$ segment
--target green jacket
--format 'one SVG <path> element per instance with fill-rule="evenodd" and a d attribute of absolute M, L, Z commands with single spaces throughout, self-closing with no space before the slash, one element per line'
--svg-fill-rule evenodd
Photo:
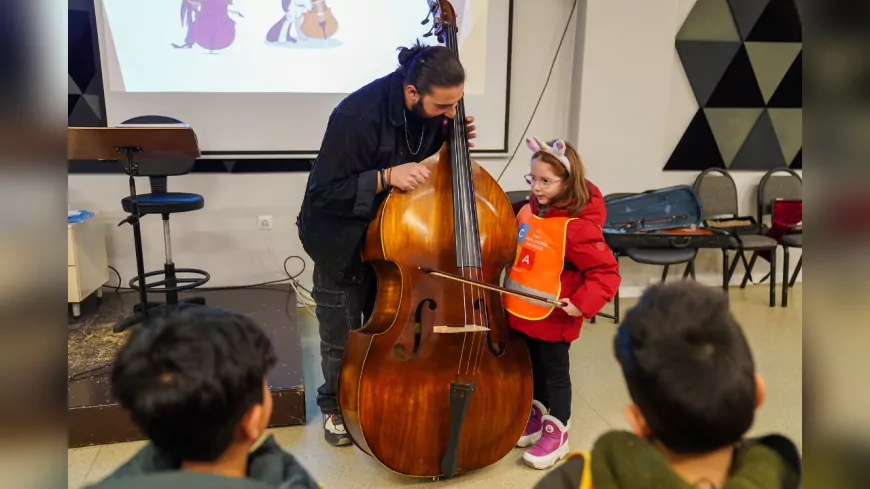
<path fill-rule="evenodd" d="M 548 473 L 534 488 L 540 489 L 694 489 L 673 470 L 655 446 L 631 433 L 613 430 L 597 440 L 590 455 L 576 452 L 562 464 Z M 772 435 L 761 438 L 747 440 L 735 447 L 735 456 L 729 479 L 721 489 L 797 489 L 801 487 L 801 458 L 794 444 L 786 438 L 778 435 Z"/>
<path fill-rule="evenodd" d="M 151 443 L 147 445 L 106 479 L 89 489 L 276 489 L 316 489 L 321 487 L 292 455 L 282 449 L 270 434 L 264 441 L 249 457 L 248 478 L 234 478 L 217 475 L 179 470 L 180 463 L 159 450 Z"/>

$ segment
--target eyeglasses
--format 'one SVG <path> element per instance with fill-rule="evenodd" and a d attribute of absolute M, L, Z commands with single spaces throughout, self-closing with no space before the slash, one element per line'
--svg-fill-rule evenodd
<path fill-rule="evenodd" d="M 537 183 L 540 183 L 541 188 L 545 189 L 549 188 L 551 184 L 556 183 L 562 181 L 561 179 L 557 179 L 553 180 L 545 178 L 539 179 L 530 174 L 526 174 L 524 178 L 527 183 L 531 186 L 533 186 Z"/>

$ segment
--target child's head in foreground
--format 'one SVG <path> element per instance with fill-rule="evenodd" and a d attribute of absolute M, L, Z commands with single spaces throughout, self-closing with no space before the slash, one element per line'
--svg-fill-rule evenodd
<path fill-rule="evenodd" d="M 729 310 L 726 296 L 719 289 L 702 286 L 691 280 L 678 283 L 653 286 L 646 290 L 635 307 L 629 311 L 618 329 L 614 343 L 615 353 L 620 364 L 633 402 L 626 410 L 628 421 L 638 436 L 648 439 L 672 452 L 684 454 L 706 453 L 737 443 L 751 427 L 756 409 L 762 402 L 765 394 L 764 384 L 756 372 L 751 352 L 741 328 Z"/>
<path fill-rule="evenodd" d="M 155 446 L 181 461 L 198 462 L 214 462 L 233 447 L 246 452 L 267 428 L 273 407 L 266 380 L 267 373 L 275 363 L 276 359 L 271 343 L 260 328 L 249 317 L 233 312 L 202 306 L 179 311 L 166 318 L 158 318 L 135 329 L 117 356 L 112 375 L 113 394 Z"/>

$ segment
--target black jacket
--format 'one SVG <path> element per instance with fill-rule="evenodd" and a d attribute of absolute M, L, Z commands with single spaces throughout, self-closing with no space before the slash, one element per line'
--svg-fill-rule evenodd
<path fill-rule="evenodd" d="M 378 170 L 410 162 L 419 162 L 438 151 L 446 138 L 445 117 L 441 116 L 426 121 L 418 118 L 404 107 L 404 90 L 401 73 L 397 71 L 372 82 L 346 97 L 331 114 L 319 153 L 312 167 L 297 224 L 303 248 L 315 263 L 337 279 L 352 283 L 357 281 L 363 276 L 359 250 L 366 231 L 385 194 L 376 195 Z M 416 156 L 410 153 L 419 148 Z M 405 120 L 410 124 L 406 132 Z M 421 140 L 421 128 L 425 128 Z"/>
<path fill-rule="evenodd" d="M 258 448 L 248 456 L 248 478 L 233 478 L 204 473 L 180 470 L 180 462 L 155 447 L 153 443 L 149 443 L 131 459 L 100 483 L 88 487 L 92 489 L 229 489 L 320 489 L 320 485 L 296 459 L 277 444 L 273 435 L 269 435 Z"/>

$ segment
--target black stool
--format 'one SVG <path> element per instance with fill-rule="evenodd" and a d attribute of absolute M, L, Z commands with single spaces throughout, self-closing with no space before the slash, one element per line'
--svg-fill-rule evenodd
<path fill-rule="evenodd" d="M 195 159 L 139 159 L 134 167 L 125 169 L 131 180 L 131 196 L 122 199 L 122 207 L 125 212 L 131 213 L 120 225 L 127 224 L 138 226 L 138 219 L 149 214 L 162 216 L 164 235 L 165 259 L 163 270 L 144 273 L 130 280 L 129 286 L 139 292 L 144 286 L 145 292 L 165 293 L 166 302 L 157 302 L 137 303 L 134 307 L 135 314 L 117 323 L 112 330 L 120 332 L 144 320 L 143 309 L 147 309 L 145 315 L 160 307 L 162 313 L 167 313 L 174 309 L 192 305 L 205 305 L 205 299 L 201 297 L 179 299 L 179 292 L 202 286 L 209 281 L 210 275 L 203 270 L 188 268 L 176 268 L 172 256 L 169 216 L 174 213 L 189 212 L 204 208 L 204 200 L 203 195 L 168 191 L 168 176 L 189 174 L 195 163 Z M 174 119 L 160 116 L 144 116 L 125 121 L 124 124 L 171 124 L 180 122 Z M 136 195 L 133 180 L 135 176 L 148 176 L 150 181 L 151 193 Z M 134 232 L 134 241 L 138 270 L 144 270 L 144 262 L 140 232 Z M 149 284 L 146 279 L 151 277 L 163 277 L 163 279 Z M 138 217 L 134 212 L 133 199 L 138 203 Z M 189 274 L 195 277 L 178 277 L 177 274 Z"/>

